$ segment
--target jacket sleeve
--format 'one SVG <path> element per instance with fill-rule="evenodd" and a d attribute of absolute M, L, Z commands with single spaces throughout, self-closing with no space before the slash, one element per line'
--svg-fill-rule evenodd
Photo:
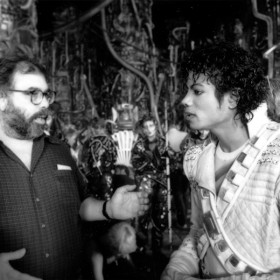
<path fill-rule="evenodd" d="M 243 273 L 245 274 L 236 275 L 226 276 L 228 277 L 212 278 L 208 280 L 276 280 L 280 279 L 280 273 L 266 274 L 255 276 L 251 276 L 247 273 Z"/>
<path fill-rule="evenodd" d="M 199 257 L 197 251 L 198 240 L 200 236 L 202 230 L 202 213 L 199 202 L 198 196 L 196 195 L 196 191 L 193 185 L 192 186 L 191 194 L 192 198 L 192 213 L 191 218 L 192 226 L 190 232 L 183 242 L 179 249 L 172 254 L 169 262 L 162 274 L 161 280 L 189 280 L 202 279 L 199 275 Z M 280 271 L 274 271 L 273 273 L 251 276 L 247 273 L 236 275 L 230 275 L 221 277 L 211 278 L 211 280 L 280 280 Z M 278 205 L 278 209 L 280 209 L 280 178 L 277 183 L 276 194 L 276 200 Z"/>
<path fill-rule="evenodd" d="M 146 151 L 142 140 L 138 140 L 134 145 L 131 152 L 131 163 L 134 168 L 138 170 L 142 170 L 145 166 L 151 162 L 153 158 L 152 152 L 148 151 Z"/>
<path fill-rule="evenodd" d="M 279 280 L 280 278 L 280 273 L 267 274 L 256 276 L 251 276 L 247 273 L 243 273 L 245 274 L 234 275 L 223 277 L 207 279 L 210 280 Z M 172 270 L 168 270 L 168 271 L 165 270 L 161 276 L 161 280 L 196 280 L 200 279 L 202 280 L 204 278 L 196 278 L 192 276 Z"/>
<path fill-rule="evenodd" d="M 199 257 L 197 251 L 197 247 L 199 238 L 203 232 L 202 223 L 202 212 L 198 202 L 198 198 L 196 192 L 193 187 L 191 192 L 192 210 L 191 220 L 192 224 L 191 229 L 187 237 L 183 241 L 178 250 L 173 252 L 171 256 L 168 264 L 163 272 L 161 276 L 161 280 L 191 280 L 202 279 L 199 274 Z M 266 274 L 254 276 L 251 276 L 247 273 L 236 275 L 231 275 L 222 277 L 212 278 L 210 280 L 280 280 L 280 273 L 275 273 L 270 274 Z"/>
<path fill-rule="evenodd" d="M 171 279 L 175 280 L 188 279 L 187 276 L 194 276 L 198 277 L 199 271 L 199 260 L 194 247 L 194 242 L 188 235 L 185 239 L 179 249 L 172 254 L 169 262 L 162 274 L 161 280 L 167 280 Z"/>

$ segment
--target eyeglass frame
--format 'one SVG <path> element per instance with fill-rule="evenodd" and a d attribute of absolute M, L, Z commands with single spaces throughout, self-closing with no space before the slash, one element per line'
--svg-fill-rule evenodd
<path fill-rule="evenodd" d="M 41 89 L 35 88 L 37 89 L 25 90 L 20 90 L 12 89 L 8 89 L 8 91 L 13 92 L 19 92 L 24 93 L 31 96 L 31 100 L 32 104 L 37 105 L 41 104 L 43 100 L 43 99 L 45 96 L 50 105 L 51 104 L 55 101 L 56 93 L 57 92 L 50 89 L 49 89 L 45 91 L 39 90 Z M 34 96 L 36 91 L 37 91 L 41 92 L 42 96 L 40 102 L 34 102 L 33 97 Z M 51 97 L 49 97 L 50 92 L 51 93 L 54 95 Z"/>

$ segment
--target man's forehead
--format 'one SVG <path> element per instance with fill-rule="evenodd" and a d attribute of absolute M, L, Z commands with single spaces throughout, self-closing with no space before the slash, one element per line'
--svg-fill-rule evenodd
<path fill-rule="evenodd" d="M 25 73 L 20 71 L 15 71 L 14 76 L 13 74 L 14 78 L 18 77 L 16 78 L 23 78 L 23 79 L 28 77 L 37 76 L 43 77 L 45 78 L 43 74 L 42 73 L 37 71 Z"/>
<path fill-rule="evenodd" d="M 202 73 L 196 73 L 190 72 L 188 76 L 187 83 L 189 85 L 197 84 L 202 83 L 200 84 L 204 83 L 209 84 L 211 83 L 208 76 Z"/>
<path fill-rule="evenodd" d="M 30 73 L 25 73 L 17 72 L 13 74 L 12 84 L 22 84 L 36 87 L 37 86 L 43 84 L 41 83 L 45 84 L 46 82 L 44 75 L 38 72 Z"/>
<path fill-rule="evenodd" d="M 148 120 L 144 122 L 144 126 L 153 125 L 154 125 L 154 121 L 152 120 Z"/>

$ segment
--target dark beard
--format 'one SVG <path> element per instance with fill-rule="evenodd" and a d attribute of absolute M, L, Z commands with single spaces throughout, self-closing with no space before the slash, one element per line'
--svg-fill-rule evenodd
<path fill-rule="evenodd" d="M 4 126 L 4 130 L 7 135 L 13 138 L 24 140 L 34 139 L 42 135 L 48 127 L 47 123 L 43 124 L 39 124 L 33 121 L 37 118 L 41 116 L 45 116 L 50 115 L 50 111 L 47 109 L 43 109 L 39 112 L 33 115 L 30 119 L 26 119 L 22 111 L 14 106 L 11 102 L 8 102 L 7 108 L 6 108 L 5 112 L 2 112 L 2 117 Z"/>

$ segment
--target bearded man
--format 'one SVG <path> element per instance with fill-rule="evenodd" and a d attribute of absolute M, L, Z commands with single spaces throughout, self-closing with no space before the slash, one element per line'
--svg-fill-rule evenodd
<path fill-rule="evenodd" d="M 89 221 L 113 218 L 118 219 L 126 219 L 134 217 L 146 209 L 147 200 L 139 193 L 131 191 L 135 186 L 122 186 L 108 202 L 98 201 L 87 195 L 87 185 L 77 167 L 67 144 L 45 134 L 47 121 L 50 116 L 49 105 L 53 103 L 56 95 L 54 91 L 49 89 L 46 71 L 42 66 L 26 57 L 7 57 L 0 60 L 0 204 L 0 279 L 15 279 L 32 280 L 41 278 L 46 280 L 61 279 L 80 279 L 80 264 L 82 247 L 79 217 Z"/>

